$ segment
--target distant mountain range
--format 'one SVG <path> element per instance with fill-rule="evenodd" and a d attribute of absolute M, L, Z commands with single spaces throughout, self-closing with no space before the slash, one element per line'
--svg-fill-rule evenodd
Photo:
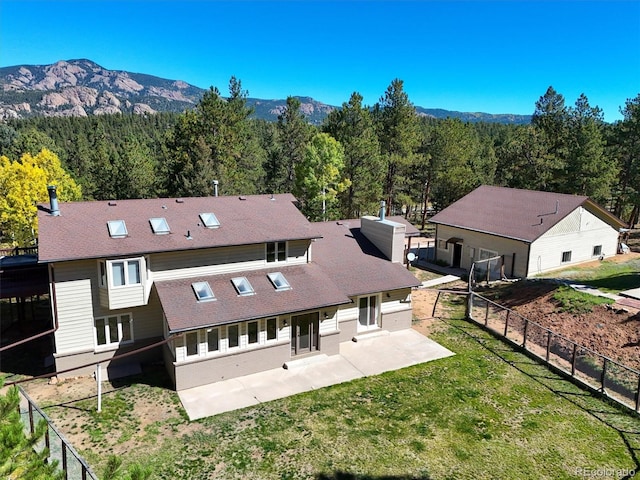
<path fill-rule="evenodd" d="M 0 119 L 6 120 L 36 116 L 82 116 L 121 113 L 133 113 L 140 114 L 171 111 L 180 112 L 195 106 L 206 90 L 194 86 L 182 81 L 169 80 L 150 75 L 106 69 L 87 59 L 61 61 L 48 65 L 22 65 L 0 68 Z M 418 114 L 438 118 L 454 117 L 469 122 L 485 122 L 511 124 L 527 124 L 531 119 L 530 115 L 471 113 L 416 107 Z M 254 117 L 274 122 L 286 106 L 286 99 L 271 100 L 248 98 L 246 103 L 254 109 Z M 301 109 L 310 123 L 320 124 L 331 111 L 339 107 L 328 105 L 309 97 L 297 97 L 301 102 Z"/>

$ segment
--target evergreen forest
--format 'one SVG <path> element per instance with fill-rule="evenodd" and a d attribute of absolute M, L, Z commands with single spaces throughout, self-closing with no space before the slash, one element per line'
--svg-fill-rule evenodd
<path fill-rule="evenodd" d="M 293 192 L 302 211 L 310 220 L 347 219 L 378 212 L 380 199 L 386 201 L 390 213 L 404 214 L 424 228 L 428 212 L 442 209 L 482 184 L 587 195 L 633 227 L 640 216 L 640 95 L 622 102 L 620 109 L 624 119 L 612 124 L 604 122 L 602 111 L 583 95 L 568 105 L 562 94 L 549 87 L 534 105 L 531 124 L 465 123 L 457 119 L 436 119 L 419 114 L 404 90 L 402 80 L 394 79 L 374 106 L 363 105 L 363 97 L 356 92 L 338 109 L 331 112 L 320 127 L 308 123 L 297 99 L 290 96 L 276 123 L 252 118 L 247 102 L 248 93 L 237 78 L 231 77 L 226 95 L 212 86 L 194 109 L 179 113 L 161 113 L 150 115 L 110 115 L 83 117 L 39 117 L 0 123 L 0 228 L 4 242 L 27 247 L 37 239 L 36 203 L 47 203 L 47 184 L 61 185 L 60 200 L 94 200 L 213 195 L 213 181 L 217 179 L 221 196 Z"/>

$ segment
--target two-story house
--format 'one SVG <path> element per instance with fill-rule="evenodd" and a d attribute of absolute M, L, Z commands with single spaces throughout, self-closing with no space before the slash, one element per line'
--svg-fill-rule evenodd
<path fill-rule="evenodd" d="M 88 375 L 99 361 L 112 377 L 132 372 L 141 361 L 162 358 L 178 390 L 280 367 L 288 361 L 307 355 L 339 353 L 339 344 L 363 332 L 411 328 L 411 289 L 420 283 L 402 265 L 405 225 L 384 218 L 370 217 L 348 222 L 311 223 L 298 211 L 292 194 L 77 202 L 58 205 L 53 189 L 51 204 L 39 211 L 39 262 L 48 264 L 52 307 L 55 323 L 55 363 L 62 376 Z"/>

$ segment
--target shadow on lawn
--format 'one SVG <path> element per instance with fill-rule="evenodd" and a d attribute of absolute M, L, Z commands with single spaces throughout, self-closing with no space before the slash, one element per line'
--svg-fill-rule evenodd
<path fill-rule="evenodd" d="M 616 431 L 625 445 L 634 463 L 634 469 L 626 476 L 620 479 L 630 479 L 634 477 L 636 472 L 640 472 L 640 461 L 637 454 L 640 449 L 640 429 L 629 430 L 626 422 L 630 415 L 637 415 L 626 410 L 618 404 L 608 400 L 605 395 L 600 398 L 604 401 L 599 405 L 607 405 L 610 409 L 595 409 L 588 402 L 597 396 L 579 387 L 569 380 L 559 376 L 554 376 L 547 367 L 527 355 L 526 351 L 520 352 L 516 349 L 505 348 L 504 343 L 477 324 L 470 324 L 465 320 L 441 320 L 469 337 L 497 357 L 530 378 L 592 416 L 610 428 Z M 522 357 L 515 361 L 509 357 L 515 353 L 520 353 Z M 569 385 L 575 385 L 576 390 L 570 391 Z M 637 446 L 631 445 L 634 438 Z M 530 360 L 524 360 L 522 356 Z"/>

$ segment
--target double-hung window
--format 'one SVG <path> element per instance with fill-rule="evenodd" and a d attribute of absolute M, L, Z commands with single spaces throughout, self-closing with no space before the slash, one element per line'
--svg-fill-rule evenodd
<path fill-rule="evenodd" d="M 97 347 L 103 347 L 116 346 L 133 342 L 133 324 L 131 314 L 121 314 L 104 317 L 95 318 L 95 338 Z"/>
<path fill-rule="evenodd" d="M 287 258 L 286 249 L 286 242 L 270 242 L 266 244 L 266 260 L 268 263 L 279 262 L 285 262 Z"/>

